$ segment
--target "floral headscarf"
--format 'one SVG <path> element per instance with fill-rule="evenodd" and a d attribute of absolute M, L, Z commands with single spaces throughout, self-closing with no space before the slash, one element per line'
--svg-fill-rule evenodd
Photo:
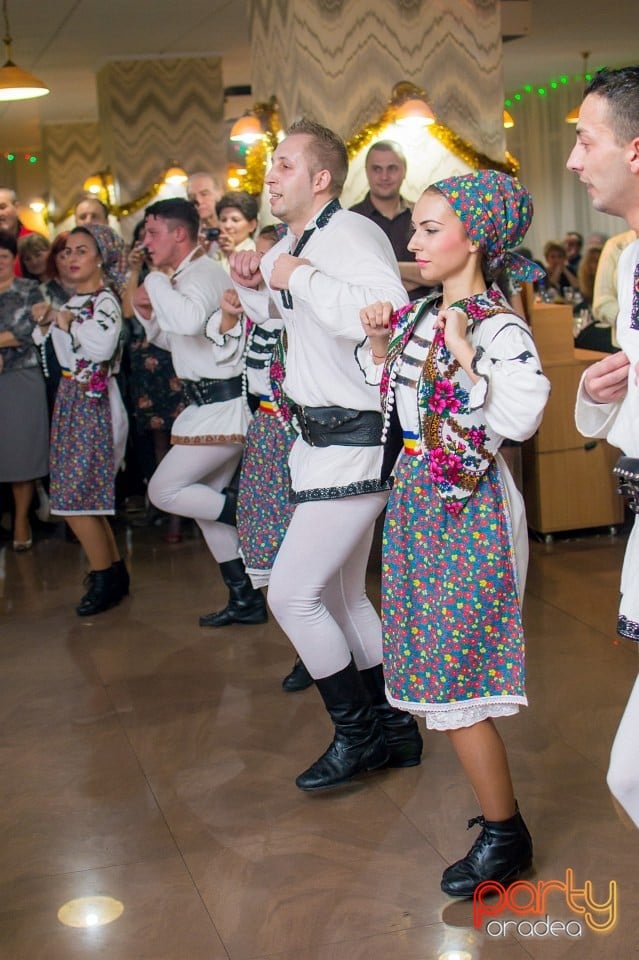
<path fill-rule="evenodd" d="M 98 224 L 86 224 L 81 227 L 91 234 L 95 240 L 102 260 L 102 270 L 105 281 L 121 299 L 126 282 L 126 256 L 124 240 L 108 225 Z"/>
<path fill-rule="evenodd" d="M 532 220 L 533 210 L 532 198 L 528 192 L 518 181 L 506 174 L 493 170 L 479 170 L 465 175 L 450 177 L 431 185 L 443 195 L 462 223 L 470 239 L 479 245 L 487 256 L 489 269 L 498 271 L 504 269 L 513 280 L 528 281 L 544 278 L 545 271 L 528 259 L 510 251 L 521 244 Z"/>

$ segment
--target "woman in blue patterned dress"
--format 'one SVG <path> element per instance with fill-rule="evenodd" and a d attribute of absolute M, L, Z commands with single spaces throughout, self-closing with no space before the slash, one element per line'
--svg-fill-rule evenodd
<path fill-rule="evenodd" d="M 415 232 L 410 242 L 425 285 L 441 285 L 441 292 L 391 314 L 391 304 L 376 303 L 361 312 L 367 340 L 360 349 L 360 363 L 369 382 L 381 381 L 387 459 L 396 476 L 385 523 L 382 563 L 382 614 L 387 698 L 393 706 L 425 717 L 427 727 L 446 731 L 479 802 L 481 832 L 467 856 L 445 869 L 441 888 L 451 896 L 470 897 L 482 881 L 510 882 L 532 864 L 532 841 L 516 803 L 504 744 L 493 720 L 516 713 L 525 702 L 523 637 L 520 608 L 527 564 L 527 534 L 523 501 L 498 450 L 504 438 L 523 441 L 538 428 L 549 391 L 528 326 L 513 310 L 493 278 L 502 273 L 511 281 L 534 279 L 539 270 L 531 263 L 508 251 L 522 242 L 533 212 L 530 196 L 514 179 L 494 171 L 481 171 L 441 181 L 425 190 L 412 212 Z"/>

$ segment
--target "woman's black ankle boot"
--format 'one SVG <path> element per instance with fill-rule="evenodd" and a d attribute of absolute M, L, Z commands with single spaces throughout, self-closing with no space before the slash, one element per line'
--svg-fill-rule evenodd
<path fill-rule="evenodd" d="M 513 881 L 532 866 L 533 854 L 532 838 L 518 810 L 513 817 L 503 821 L 486 821 L 483 816 L 475 817 L 468 822 L 468 829 L 477 823 L 483 827 L 467 856 L 450 866 L 444 871 L 441 884 L 442 891 L 453 897 L 470 898 L 479 884 L 484 881 L 491 880 L 506 885 Z"/>
<path fill-rule="evenodd" d="M 76 608 L 78 616 L 90 616 L 104 611 L 116 605 L 123 598 L 117 583 L 117 575 L 112 566 L 106 569 L 90 571 L 87 577 L 88 590 Z"/>

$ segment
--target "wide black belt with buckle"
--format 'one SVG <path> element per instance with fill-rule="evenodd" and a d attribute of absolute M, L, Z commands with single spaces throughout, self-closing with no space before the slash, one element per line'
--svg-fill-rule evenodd
<path fill-rule="evenodd" d="M 639 459 L 625 456 L 621 456 L 613 469 L 613 473 L 617 479 L 618 483 L 618 492 L 629 500 L 628 504 L 632 512 L 639 515 Z"/>
<path fill-rule="evenodd" d="M 294 404 L 292 410 L 298 421 L 302 438 L 311 446 L 326 447 L 334 445 L 345 446 L 377 446 L 381 444 L 382 422 L 381 412 L 375 411 L 361 411 L 337 406 L 317 407 L 302 406 Z"/>
<path fill-rule="evenodd" d="M 236 399 L 242 395 L 242 377 L 239 375 L 233 378 L 222 379 L 181 380 L 184 395 L 187 403 L 199 406 Z"/>

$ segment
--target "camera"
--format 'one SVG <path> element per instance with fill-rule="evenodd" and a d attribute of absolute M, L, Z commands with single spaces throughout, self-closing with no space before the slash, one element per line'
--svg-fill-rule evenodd
<path fill-rule="evenodd" d="M 214 227 L 206 228 L 203 230 L 203 234 L 206 240 L 210 242 L 216 241 L 219 237 L 221 232 L 220 228 Z"/>

